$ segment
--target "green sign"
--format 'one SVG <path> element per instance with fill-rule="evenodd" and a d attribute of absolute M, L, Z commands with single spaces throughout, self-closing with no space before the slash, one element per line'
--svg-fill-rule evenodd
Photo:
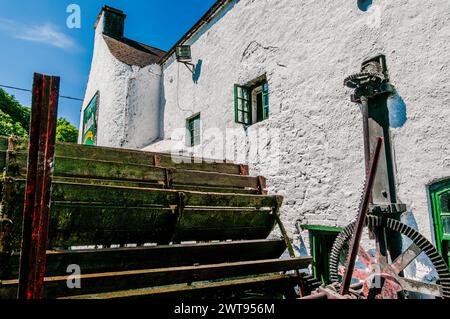
<path fill-rule="evenodd" d="M 96 117 L 98 104 L 98 94 L 96 94 L 84 111 L 83 130 L 83 145 L 96 145 L 96 127 L 97 121 Z"/>

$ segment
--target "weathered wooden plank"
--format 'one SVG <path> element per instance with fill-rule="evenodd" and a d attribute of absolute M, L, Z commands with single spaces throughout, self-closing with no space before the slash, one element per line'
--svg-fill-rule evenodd
<path fill-rule="evenodd" d="M 306 268 L 312 262 L 312 258 L 308 257 L 296 257 L 298 258 L 264 260 L 197 266 L 192 266 L 165 268 L 138 270 L 106 273 L 90 274 L 83 274 L 79 277 L 82 284 L 82 289 L 69 289 L 67 286 L 67 276 L 49 277 L 45 278 L 45 297 L 51 299 L 84 294 L 110 292 L 131 289 L 142 289 L 150 287 L 165 286 L 175 284 L 207 281 L 230 278 L 268 274 Z M 9 289 L 16 286 L 17 282 L 15 279 L 10 281 L 4 281 L 2 285 L 4 289 Z"/>
<path fill-rule="evenodd" d="M 215 240 L 264 239 L 269 236 L 275 225 L 275 219 L 271 209 L 247 209 L 241 208 L 237 209 L 217 208 L 194 208 L 186 207 L 176 227 L 174 241 L 188 241 L 193 240 L 202 241 Z"/>
<path fill-rule="evenodd" d="M 94 273 L 143 269 L 175 267 L 210 264 L 279 258 L 284 252 L 286 248 L 284 240 L 253 240 L 251 241 L 242 241 L 176 245 L 127 248 L 56 251 L 49 251 L 47 255 L 47 277 L 67 275 L 67 266 L 74 264 L 79 265 L 84 275 Z M 14 254 L 10 262 L 11 266 L 10 273 L 5 279 L 14 279 L 18 277 L 18 254 Z"/>
<path fill-rule="evenodd" d="M 93 299 L 114 299 L 118 300 L 137 299 L 150 299 L 154 298 L 161 299 L 169 299 L 173 300 L 183 298 L 197 298 L 201 296 L 208 296 L 211 298 L 217 294 L 221 295 L 227 293 L 232 293 L 242 292 L 250 290 L 267 290 L 273 292 L 279 292 L 283 293 L 290 289 L 294 289 L 295 285 L 298 284 L 298 278 L 291 275 L 268 275 L 250 278 L 226 280 L 218 282 L 184 284 L 161 287 L 122 291 L 84 295 L 61 298 L 60 299 L 84 300 Z"/>
<path fill-rule="evenodd" d="M 210 193 L 214 192 L 217 193 L 224 193 L 239 194 L 258 195 L 259 193 L 257 189 L 245 189 L 241 188 L 221 187 L 208 187 L 202 186 L 182 185 L 172 184 L 171 189 L 183 191 L 203 192 Z"/>
<path fill-rule="evenodd" d="M 157 242 L 162 244 L 169 243 L 177 228 L 180 226 L 179 241 L 194 239 L 195 231 L 190 231 L 189 227 L 195 228 L 200 224 L 205 230 L 197 229 L 204 240 L 239 239 L 265 239 L 275 223 L 273 216 L 269 215 L 268 209 L 281 205 L 281 198 L 277 196 L 269 196 L 189 192 L 181 193 L 169 190 L 104 186 L 62 183 L 55 182 L 53 185 L 50 238 L 53 245 L 59 246 L 91 244 L 119 244 Z M 23 202 L 24 180 L 8 181 L 7 201 L 12 204 L 8 207 L 8 215 L 14 222 L 12 238 L 14 249 L 18 248 L 20 244 L 21 205 L 14 204 Z M 176 209 L 181 203 L 187 211 L 191 210 L 192 215 L 184 213 L 177 218 L 178 211 Z M 221 229 L 216 229 L 218 224 Z"/>
<path fill-rule="evenodd" d="M 257 190 L 259 185 L 258 178 L 254 177 L 227 174 L 212 172 L 206 172 L 175 169 L 170 169 L 167 173 L 167 169 L 148 165 L 114 162 L 99 160 L 85 159 L 65 157 L 56 157 L 54 176 L 67 177 L 71 177 L 91 179 L 125 180 L 132 181 L 151 181 L 163 183 L 166 182 L 166 171 L 170 180 L 170 184 L 198 186 L 204 187 L 235 188 Z M 19 153 L 11 153 L 20 169 L 21 176 L 26 176 L 27 158 L 27 153 L 17 152 Z"/>
<path fill-rule="evenodd" d="M 164 184 L 157 182 L 132 181 L 128 180 L 120 180 L 98 179 L 91 178 L 87 179 L 85 178 L 67 177 L 63 177 L 57 176 L 53 178 L 54 182 L 76 184 L 83 184 L 103 186 L 115 186 L 122 187 L 141 188 L 164 189 Z"/>
<path fill-rule="evenodd" d="M 176 217 L 172 209 L 167 208 L 135 207 L 78 205 L 54 203 L 52 207 L 51 224 L 49 239 L 49 243 L 50 247 L 64 247 L 90 245 L 104 245 L 142 243 L 169 243 L 173 235 L 174 227 L 176 221 Z"/>
<path fill-rule="evenodd" d="M 62 247 L 86 245 L 103 245 L 141 243 L 163 243 L 187 241 L 236 240 L 266 239 L 275 225 L 275 218 L 269 210 L 254 210 L 236 209 L 232 210 L 218 209 L 185 209 L 177 222 L 177 217 L 174 210 L 166 208 L 136 207 L 124 207 L 79 205 L 56 203 L 52 208 L 50 236 L 49 240 L 51 247 Z"/>
<path fill-rule="evenodd" d="M 52 202 L 94 203 L 110 203 L 114 199 L 114 205 L 121 205 L 134 207 L 138 207 L 144 205 L 156 205 L 166 206 L 177 205 L 179 202 L 179 192 L 171 190 L 129 188 L 108 186 L 86 185 L 63 183 L 54 183 Z M 255 207 L 257 208 L 281 206 L 282 200 L 282 196 L 264 196 L 254 195 L 232 194 L 189 192 L 184 193 L 184 206 L 198 206 L 233 207 Z"/>
<path fill-rule="evenodd" d="M 226 174 L 220 174 L 216 173 L 195 171 L 179 170 L 173 171 L 171 176 L 173 184 L 190 185 L 214 186 L 227 187 L 241 188 L 245 188 L 258 189 L 258 178 L 256 177 L 242 176 Z"/>
<path fill-rule="evenodd" d="M 54 172 L 55 176 L 66 177 L 72 177 L 90 179 L 99 179 L 120 180 L 118 179 L 133 181 L 159 181 L 163 182 L 165 179 L 165 169 L 148 165 L 142 165 L 130 163 L 125 164 L 117 162 L 113 162 L 105 161 L 64 157 L 58 156 L 55 161 Z M 27 157 L 25 153 L 16 153 L 16 162 L 21 168 L 21 172 L 22 174 L 26 173 Z"/>
<path fill-rule="evenodd" d="M 223 161 L 217 161 L 206 159 L 201 159 L 189 157 L 177 156 L 169 154 L 146 152 L 135 150 L 122 149 L 81 145 L 65 143 L 57 143 L 56 148 L 56 156 L 69 157 L 84 159 L 110 161 L 115 162 L 159 166 L 169 168 L 187 169 L 191 170 L 215 172 L 240 175 L 241 171 L 240 166 L 232 163 L 226 163 Z M 27 151 L 27 141 L 18 137 L 14 151 Z M 155 159 L 156 158 L 159 165 L 156 165 Z M 1 139 L 0 143 L 3 143 Z"/>

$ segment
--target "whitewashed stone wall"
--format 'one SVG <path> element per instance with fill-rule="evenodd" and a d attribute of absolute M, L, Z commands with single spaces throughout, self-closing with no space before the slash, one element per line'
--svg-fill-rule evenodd
<path fill-rule="evenodd" d="M 365 12 L 358 9 L 356 0 L 335 1 L 299 0 L 241 0 L 235 2 L 213 23 L 191 40 L 194 62 L 202 61 L 201 73 L 196 84 L 187 68 L 171 59 L 164 66 L 164 88 L 161 108 L 164 112 L 162 138 L 169 139 L 177 130 L 186 128 L 186 118 L 201 112 L 203 137 L 202 149 L 208 149 L 208 157 L 221 157 L 218 151 L 211 155 L 210 149 L 221 149 L 220 139 L 214 139 L 208 133 L 212 128 L 224 132 L 228 128 L 238 129 L 243 138 L 234 146 L 245 145 L 245 135 L 253 143 L 252 135 L 260 129 L 269 130 L 269 134 L 279 138 L 259 145 L 261 150 L 269 150 L 266 155 L 250 159 L 251 175 L 266 175 L 270 193 L 285 195 L 282 218 L 291 234 L 300 237 L 297 224 L 316 224 L 330 226 L 345 226 L 355 218 L 364 180 L 362 120 L 358 106 L 349 101 L 351 92 L 343 87 L 343 78 L 360 70 L 363 59 L 382 53 L 386 55 L 392 81 L 407 105 L 408 119 L 403 127 L 392 130 L 398 174 L 399 198 L 412 210 L 407 222 L 417 225 L 421 233 L 432 239 L 432 227 L 427 196 L 427 185 L 436 179 L 450 176 L 450 129 L 449 125 L 450 105 L 450 2 L 438 0 L 374 0 L 371 9 Z M 244 130 L 243 126 L 234 123 L 234 83 L 243 84 L 264 74 L 268 78 L 270 93 L 270 119 Z M 249 155 L 252 151 L 246 145 L 246 150 L 238 155 Z M 269 151 L 277 145 L 280 149 L 277 153 Z M 231 153 L 228 158 L 235 159 Z"/>
<path fill-rule="evenodd" d="M 83 131 L 83 112 L 85 108 L 97 92 L 100 92 L 97 141 L 98 146 L 116 147 L 136 149 L 142 148 L 158 139 L 160 134 L 160 99 L 162 71 L 159 65 L 150 65 L 143 68 L 127 65 L 118 60 L 113 56 L 104 40 L 102 32 L 103 20 L 102 16 L 95 33 L 95 43 L 90 75 L 81 114 L 80 131 Z M 80 143 L 82 137 L 80 133 Z"/>

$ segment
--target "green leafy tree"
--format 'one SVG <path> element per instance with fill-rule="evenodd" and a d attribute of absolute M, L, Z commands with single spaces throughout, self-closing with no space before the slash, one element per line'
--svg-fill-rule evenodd
<path fill-rule="evenodd" d="M 69 121 L 64 118 L 61 118 L 57 120 L 56 138 L 58 142 L 77 143 L 78 139 L 78 129 L 73 126 Z"/>
<path fill-rule="evenodd" d="M 0 135 L 6 136 L 13 135 L 24 137 L 28 137 L 30 121 L 31 111 L 29 108 L 20 105 L 20 103 L 14 98 L 16 97 L 10 95 L 0 88 Z M 62 118 L 57 121 L 56 140 L 60 142 L 77 143 L 78 137 L 78 131 L 76 127 L 71 124 L 68 120 Z"/>
<path fill-rule="evenodd" d="M 1 110 L 0 111 L 0 135 L 4 136 L 8 136 L 13 135 L 26 137 L 28 135 L 26 130 L 24 129 L 20 123 L 14 121 L 11 116 L 5 113 Z"/>

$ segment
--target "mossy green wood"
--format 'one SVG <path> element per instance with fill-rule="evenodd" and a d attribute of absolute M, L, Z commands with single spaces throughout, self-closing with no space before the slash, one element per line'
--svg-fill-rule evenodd
<path fill-rule="evenodd" d="M 56 143 L 56 157 L 62 157 L 75 158 L 93 160 L 107 161 L 128 164 L 155 165 L 155 156 L 159 161 L 158 166 L 169 168 L 173 168 L 213 172 L 239 175 L 241 171 L 239 165 L 228 163 L 204 159 L 200 159 L 175 155 L 149 152 L 144 152 L 136 150 L 132 150 L 111 148 L 64 143 Z M 14 151 L 21 152 L 27 152 L 28 146 L 28 142 L 22 138 L 14 138 Z M 6 151 L 8 148 L 8 137 L 0 137 L 0 151 Z"/>
<path fill-rule="evenodd" d="M 53 186 L 49 242 L 51 247 L 64 247 L 88 245 L 101 245 L 141 243 L 157 243 L 164 244 L 172 241 L 203 240 L 226 240 L 265 239 L 276 224 L 271 210 L 281 204 L 281 198 L 276 196 L 267 196 L 190 192 L 183 192 L 183 210 L 179 214 L 180 192 L 168 190 L 90 185 L 55 182 Z M 9 180 L 4 198 L 8 215 L 14 220 L 13 241 L 13 248 L 18 249 L 20 242 L 21 206 L 25 185 L 25 180 Z"/>
<path fill-rule="evenodd" d="M 169 177 L 171 185 L 184 185 L 226 188 L 258 189 L 258 178 L 253 177 L 211 172 L 194 171 L 170 168 L 166 168 L 140 164 L 115 162 L 99 160 L 85 159 L 58 156 L 55 160 L 54 171 L 54 176 L 61 177 L 67 177 L 91 179 L 126 180 L 131 181 L 152 182 L 164 184 Z M 15 166 L 19 169 L 18 172 L 23 178 L 26 174 L 27 160 L 27 154 L 23 152 L 7 152 L 6 157 L 14 157 Z"/>
<path fill-rule="evenodd" d="M 282 255 L 286 248 L 284 240 L 257 240 L 192 244 L 133 247 L 73 250 L 47 252 L 47 260 L 46 277 L 67 275 L 67 267 L 74 264 L 79 265 L 82 270 L 83 274 L 91 274 L 118 271 L 159 268 L 190 266 L 197 264 L 213 264 L 278 258 Z M 19 253 L 15 253 L 12 257 L 10 274 L 2 279 L 9 280 L 18 279 Z"/>

